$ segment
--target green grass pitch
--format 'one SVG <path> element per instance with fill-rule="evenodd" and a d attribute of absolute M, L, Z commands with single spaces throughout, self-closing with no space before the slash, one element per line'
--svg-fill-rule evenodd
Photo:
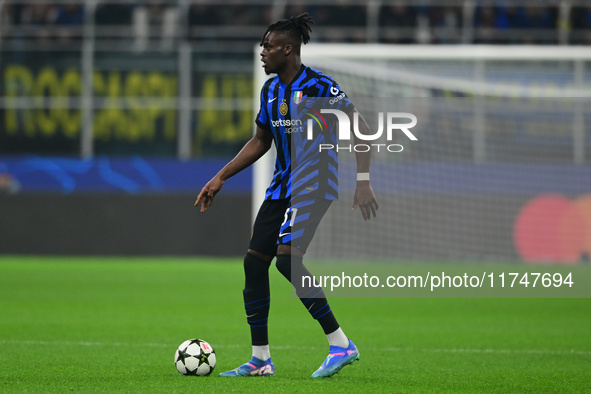
<path fill-rule="evenodd" d="M 270 322 L 271 349 L 277 373 L 275 377 L 234 379 L 217 377 L 217 373 L 236 367 L 250 358 L 249 334 L 242 304 L 243 273 L 240 259 L 176 258 L 62 258 L 1 256 L 0 261 L 0 392 L 331 392 L 581 392 L 591 390 L 591 299 L 430 298 L 332 299 L 331 306 L 344 329 L 360 349 L 361 359 L 331 378 L 314 381 L 310 376 L 325 358 L 329 347 L 320 328 L 291 294 L 289 286 L 275 269 L 271 275 L 272 299 Z M 179 375 L 173 364 L 174 351 L 182 341 L 195 337 L 205 339 L 214 346 L 219 359 L 214 374 L 208 377 L 187 377 Z"/>

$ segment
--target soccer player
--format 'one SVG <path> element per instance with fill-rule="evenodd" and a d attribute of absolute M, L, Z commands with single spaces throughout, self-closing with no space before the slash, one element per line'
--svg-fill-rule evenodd
<path fill-rule="evenodd" d="M 315 285 L 304 287 L 302 277 L 313 278 L 303 263 L 303 257 L 320 221 L 333 201 L 338 198 L 337 181 L 337 156 L 334 149 L 318 149 L 318 143 L 336 142 L 335 120 L 329 128 L 312 140 L 306 140 L 307 133 L 293 126 L 301 123 L 294 122 L 290 116 L 306 98 L 326 98 L 326 102 L 349 116 L 351 125 L 356 116 L 360 133 L 370 134 L 367 124 L 344 93 L 332 78 L 302 64 L 300 56 L 301 44 L 309 42 L 312 20 L 307 12 L 269 25 L 260 42 L 262 66 L 267 74 L 276 73 L 275 77 L 268 79 L 262 88 L 255 134 L 234 158 L 217 173 L 201 190 L 195 202 L 203 213 L 212 204 L 216 195 L 222 188 L 226 180 L 251 165 L 268 151 L 274 142 L 277 152 L 276 165 L 273 178 L 256 218 L 248 250 L 244 259 L 245 284 L 243 295 L 247 321 L 250 327 L 252 347 L 252 359 L 234 370 L 223 372 L 219 376 L 258 376 L 273 375 L 275 371 L 270 352 L 267 327 L 270 301 L 269 270 L 272 261 L 276 256 L 276 267 L 293 285 L 299 298 L 312 317 L 318 321 L 326 335 L 330 346 L 329 355 L 312 377 L 329 377 L 359 358 L 359 351 L 353 342 L 347 337 L 338 323 L 321 288 Z M 364 221 L 374 217 L 379 206 L 369 182 L 370 153 L 356 153 L 357 165 L 357 185 L 354 197 L 353 211 L 359 207 Z"/>

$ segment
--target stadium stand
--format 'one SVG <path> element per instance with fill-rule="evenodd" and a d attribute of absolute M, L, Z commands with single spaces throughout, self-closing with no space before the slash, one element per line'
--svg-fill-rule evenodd
<path fill-rule="evenodd" d="M 172 2 L 151 0 L 138 2 L 118 0 L 75 2 L 44 2 L 25 0 L 0 0 L 2 20 L 2 36 L 4 41 L 19 39 L 47 39 L 80 38 L 80 26 L 89 10 L 93 12 L 97 39 L 126 38 L 136 40 L 142 40 L 164 36 L 169 41 L 182 38 L 185 33 L 192 40 L 220 41 L 256 39 L 260 30 L 273 18 L 308 10 L 317 22 L 316 40 L 322 42 L 380 42 L 406 44 L 469 43 L 513 44 L 583 44 L 589 42 L 589 30 L 591 23 L 591 8 L 583 1 L 553 0 L 535 2 L 496 0 L 454 0 L 438 1 L 398 0 L 367 2 L 349 0 L 312 2 L 305 0 L 289 6 L 282 1 L 255 0 L 244 3 L 229 1 L 190 1 Z"/>

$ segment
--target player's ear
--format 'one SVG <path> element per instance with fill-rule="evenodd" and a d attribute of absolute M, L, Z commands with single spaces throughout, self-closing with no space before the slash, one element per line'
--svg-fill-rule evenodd
<path fill-rule="evenodd" d="M 284 47 L 284 54 L 285 56 L 289 56 L 289 54 L 293 51 L 293 47 L 292 44 L 286 44 Z"/>

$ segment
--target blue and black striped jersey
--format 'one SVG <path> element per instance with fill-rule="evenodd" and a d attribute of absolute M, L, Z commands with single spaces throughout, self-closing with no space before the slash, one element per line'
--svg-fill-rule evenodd
<path fill-rule="evenodd" d="M 337 121 L 335 116 L 322 116 L 320 108 L 337 109 L 349 114 L 354 108 L 351 102 L 333 79 L 317 70 L 302 65 L 300 71 L 290 84 L 284 85 L 277 76 L 267 80 L 261 91 L 260 109 L 256 121 L 258 126 L 272 133 L 277 151 L 277 157 L 272 181 L 266 192 L 265 200 L 288 198 L 308 193 L 314 193 L 314 197 L 332 200 L 338 199 L 338 159 L 336 150 L 319 149 L 320 144 L 328 144 L 337 145 Z M 312 139 L 307 129 L 307 119 L 313 119 L 314 131 Z"/>

